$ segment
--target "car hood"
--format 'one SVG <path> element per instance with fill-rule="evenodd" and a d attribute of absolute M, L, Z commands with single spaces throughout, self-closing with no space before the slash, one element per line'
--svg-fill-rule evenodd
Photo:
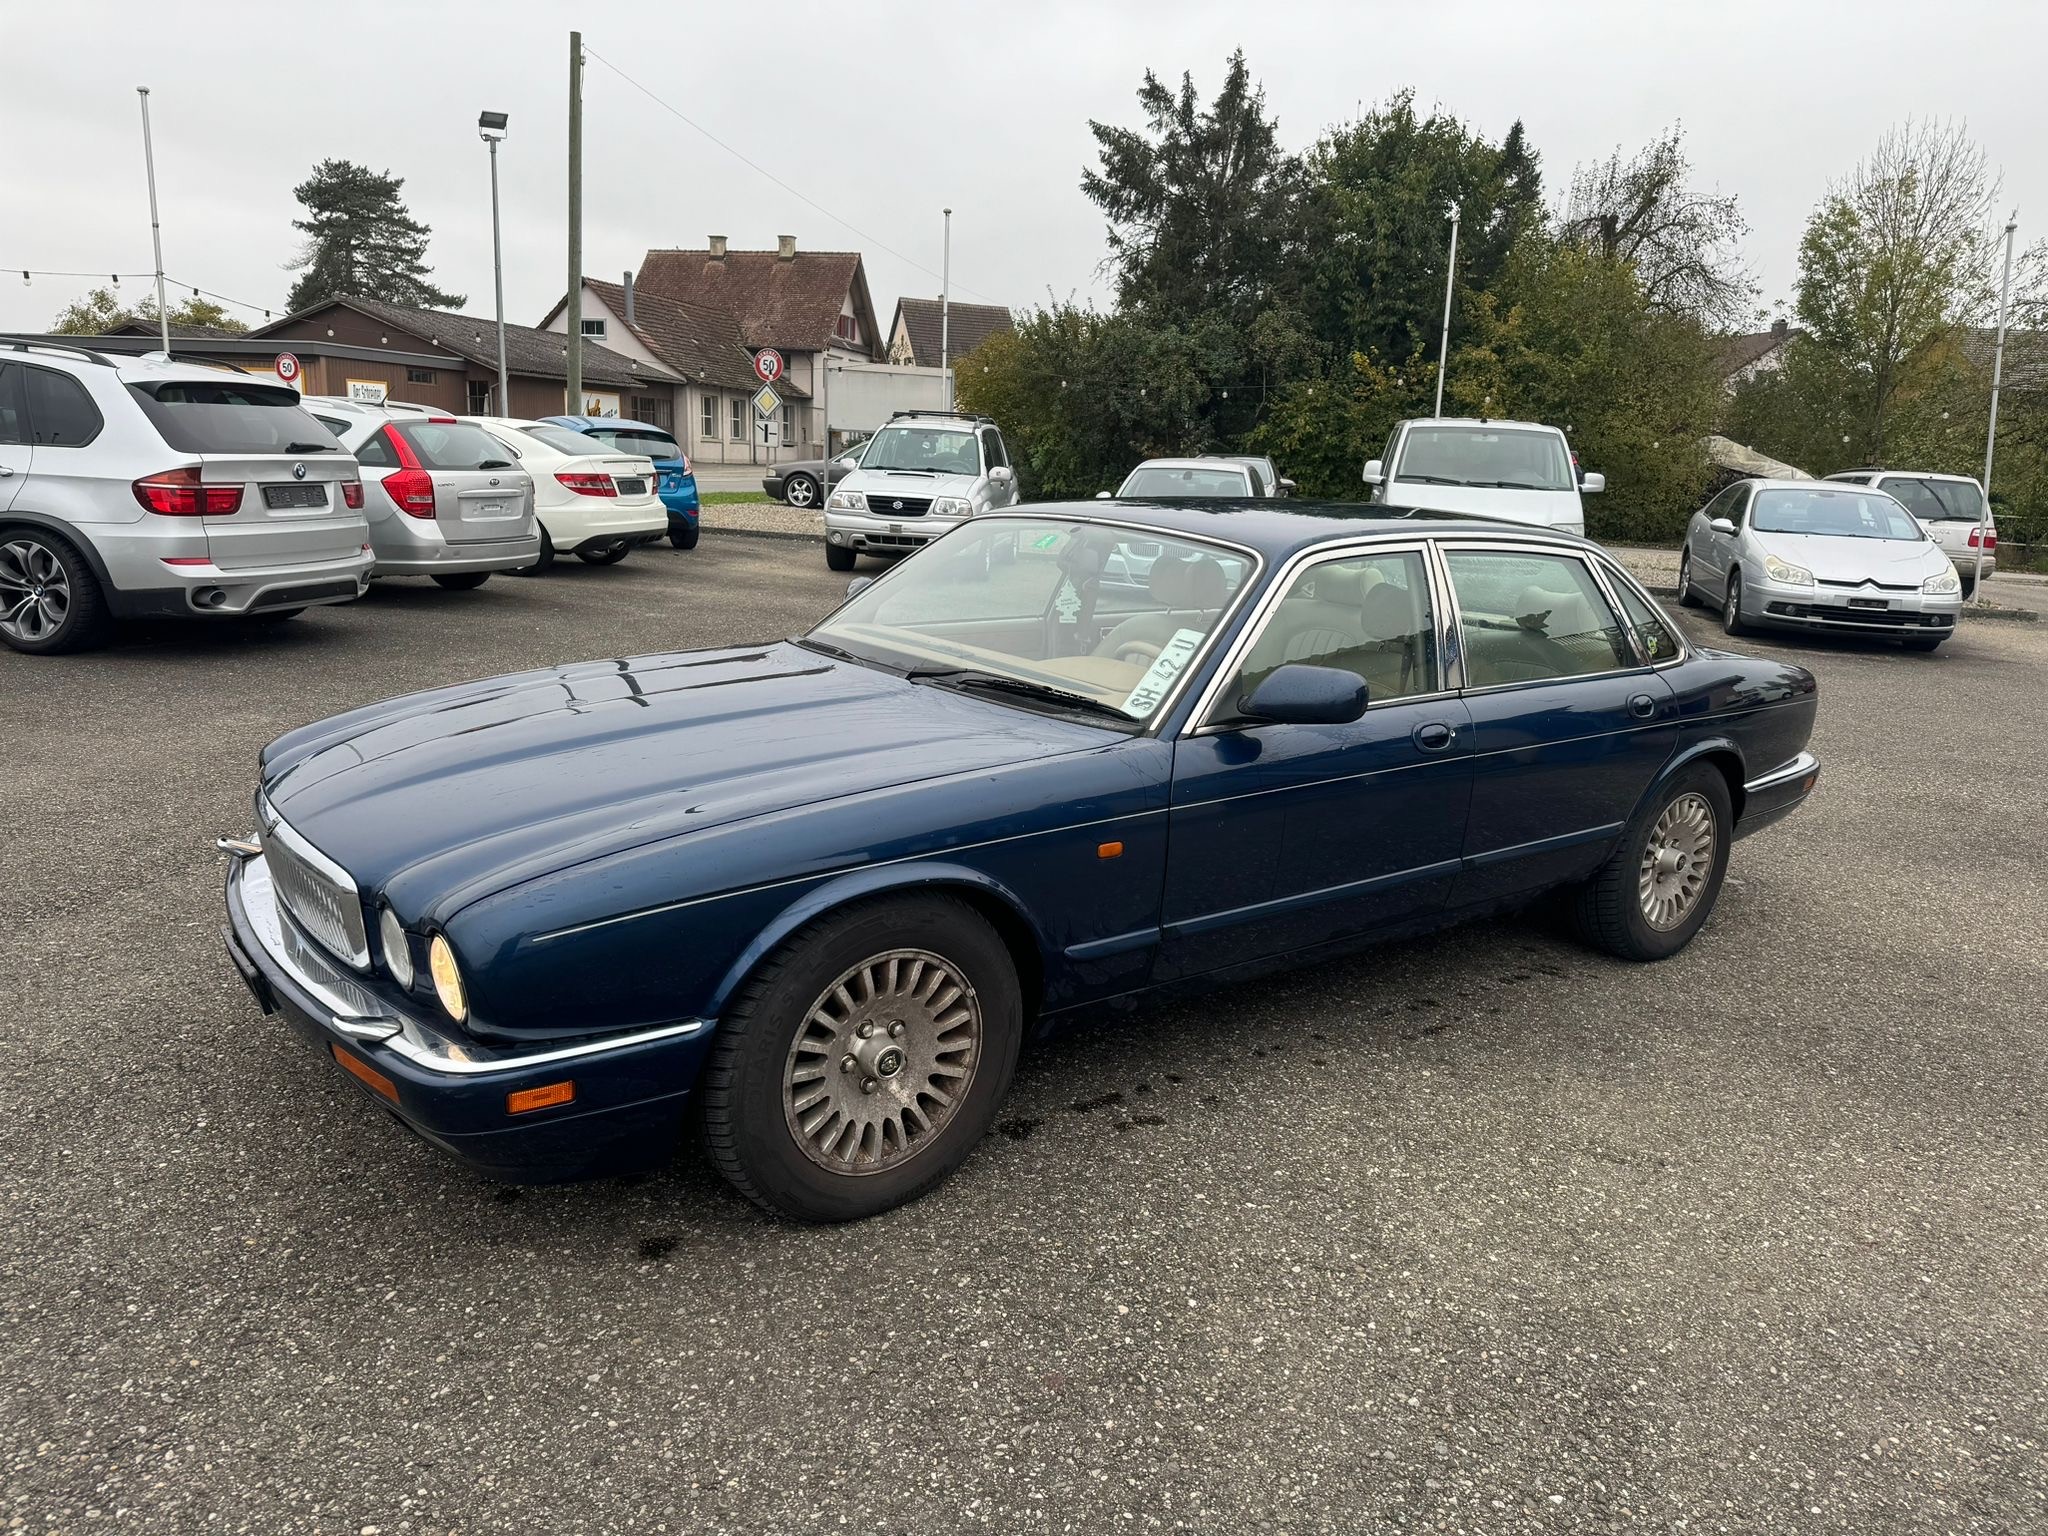
<path fill-rule="evenodd" d="M 371 891 L 382 891 L 407 922 L 430 910 L 440 921 L 480 896 L 561 868 L 696 830 L 884 788 L 1103 746 L 1115 733 L 899 678 L 783 642 L 765 646 L 581 663 L 402 697 L 302 728 L 275 741 L 263 754 L 263 785 L 275 812 Z"/>
<path fill-rule="evenodd" d="M 1751 531 L 1752 540 L 1765 551 L 1811 571 L 1817 580 L 1858 582 L 1868 577 L 1882 584 L 1917 583 L 1950 567 L 1947 556 L 1932 542 Z"/>
<path fill-rule="evenodd" d="M 856 469 L 839 482 L 839 489 L 858 491 L 870 496 L 903 495 L 918 497 L 969 497 L 979 478 L 975 475 L 930 474 Z"/>

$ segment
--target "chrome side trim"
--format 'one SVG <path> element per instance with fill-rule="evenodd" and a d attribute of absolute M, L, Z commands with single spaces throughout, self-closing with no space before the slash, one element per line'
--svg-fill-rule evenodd
<path fill-rule="evenodd" d="M 1766 790 L 1803 777 L 1819 768 L 1817 756 L 1808 751 L 1803 750 L 1788 763 L 1756 779 L 1744 782 L 1745 794 Z"/>

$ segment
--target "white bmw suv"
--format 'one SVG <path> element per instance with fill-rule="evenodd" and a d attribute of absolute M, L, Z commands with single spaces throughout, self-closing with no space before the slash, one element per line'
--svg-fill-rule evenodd
<path fill-rule="evenodd" d="M 0 340 L 0 640 L 19 652 L 45 654 L 79 650 L 104 640 L 116 618 L 166 615 L 284 620 L 310 606 L 351 601 L 364 591 L 373 560 L 357 462 L 304 410 L 296 392 L 225 369 L 175 361 L 158 352 L 131 359 L 40 341 Z"/>
<path fill-rule="evenodd" d="M 990 418 L 943 411 L 901 411 L 857 449 L 857 467 L 839 481 L 826 502 L 826 562 L 832 571 L 852 571 L 860 554 L 895 555 L 915 550 L 976 514 L 1013 506 L 1021 498 L 1000 431 Z"/>

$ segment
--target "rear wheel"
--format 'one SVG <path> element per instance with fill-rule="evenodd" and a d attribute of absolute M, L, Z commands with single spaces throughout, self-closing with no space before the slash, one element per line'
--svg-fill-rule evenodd
<path fill-rule="evenodd" d="M 818 497 L 818 482 L 806 474 L 794 474 L 785 479 L 784 494 L 786 502 L 793 507 L 807 508 L 817 503 Z"/>
<path fill-rule="evenodd" d="M 1723 631 L 1731 636 L 1741 636 L 1751 632 L 1742 614 L 1742 584 L 1739 570 L 1731 573 L 1723 602 L 1721 616 Z"/>
<path fill-rule="evenodd" d="M 587 564 L 603 566 L 616 564 L 623 560 L 630 552 L 631 546 L 623 541 L 599 550 L 578 550 L 578 558 Z"/>
<path fill-rule="evenodd" d="M 852 548 L 828 543 L 825 547 L 825 558 L 828 569 L 837 572 L 848 572 L 855 568 L 857 557 L 856 553 Z"/>
<path fill-rule="evenodd" d="M 1632 821 L 1611 859 L 1575 892 L 1573 923 L 1584 940 L 1621 958 L 1645 962 L 1665 959 L 1683 948 L 1705 922 L 1719 896 L 1732 840 L 1732 811 L 1727 782 L 1717 769 L 1704 764 L 1686 769 L 1656 791 Z"/>
<path fill-rule="evenodd" d="M 538 555 L 534 563 L 517 569 L 514 574 L 522 576 L 531 576 L 543 573 L 551 567 L 556 558 L 556 550 L 544 525 L 540 530 L 540 539 Z"/>
<path fill-rule="evenodd" d="M 112 623 L 99 582 L 85 559 L 66 540 L 37 528 L 19 528 L 0 533 L 0 639 L 16 650 L 32 654 L 54 654 L 85 649 L 104 642 Z"/>
<path fill-rule="evenodd" d="M 701 534 L 698 521 L 689 521 L 679 526 L 672 520 L 668 537 L 670 543 L 675 549 L 688 550 L 696 548 Z"/>
<path fill-rule="evenodd" d="M 972 907 L 948 896 L 886 898 L 826 915 L 783 944 L 761 967 L 724 1014 L 699 1088 L 710 1159 L 736 1188 L 770 1211 L 806 1222 L 842 1221 L 874 1215 L 922 1196 L 958 1168 L 985 1134 L 1007 1089 L 1022 1036 L 1022 1005 L 1014 965 L 999 937 Z"/>
<path fill-rule="evenodd" d="M 473 590 L 482 586 L 489 580 L 490 572 L 468 572 L 432 576 L 435 583 L 448 590 Z"/>
<path fill-rule="evenodd" d="M 1678 572 L 1677 583 L 1678 601 L 1681 607 L 1698 607 L 1699 601 L 1692 584 L 1690 548 L 1682 549 Z"/>

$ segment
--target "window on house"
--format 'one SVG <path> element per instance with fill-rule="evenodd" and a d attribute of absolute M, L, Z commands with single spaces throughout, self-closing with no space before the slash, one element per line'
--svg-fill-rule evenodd
<path fill-rule="evenodd" d="M 492 414 L 491 405 L 492 386 L 488 380 L 469 380 L 467 384 L 467 413 L 474 415 Z"/>
<path fill-rule="evenodd" d="M 715 396 L 707 393 L 700 398 L 700 435 L 708 441 L 717 438 L 717 404 Z"/>
<path fill-rule="evenodd" d="M 838 318 L 835 333 L 839 339 L 858 344 L 861 338 L 858 319 L 851 315 L 842 314 Z"/>
<path fill-rule="evenodd" d="M 408 367 L 406 371 L 407 381 L 411 383 L 430 384 L 435 383 L 436 375 L 434 370 L 414 367 Z"/>
<path fill-rule="evenodd" d="M 746 439 L 745 417 L 747 402 L 734 396 L 730 401 L 730 438 L 737 443 Z"/>
<path fill-rule="evenodd" d="M 784 445 L 794 445 L 802 442 L 802 432 L 800 408 L 795 402 L 786 402 L 781 409 L 782 420 L 781 439 Z"/>
<path fill-rule="evenodd" d="M 600 341 L 607 340 L 607 321 L 603 318 L 590 319 L 586 318 L 580 320 L 580 331 L 584 337 Z"/>
<path fill-rule="evenodd" d="M 673 402 L 668 398 L 657 396 L 634 396 L 631 400 L 631 414 L 633 418 L 668 431 L 673 432 Z"/>

